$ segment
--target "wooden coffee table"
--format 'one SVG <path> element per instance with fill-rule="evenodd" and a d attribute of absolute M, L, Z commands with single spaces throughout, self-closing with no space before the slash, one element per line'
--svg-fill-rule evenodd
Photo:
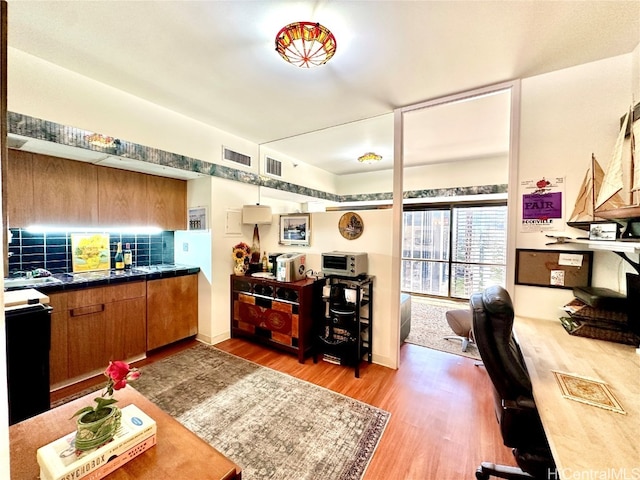
<path fill-rule="evenodd" d="M 118 406 L 123 407 L 130 404 L 134 404 L 157 422 L 157 444 L 104 478 L 111 480 L 147 479 L 151 480 L 164 479 L 196 478 L 200 480 L 241 480 L 241 468 L 144 397 L 131 386 L 117 392 Z M 92 404 L 95 397 L 101 395 L 98 391 L 16 424 L 9 427 L 10 441 L 11 480 L 39 480 L 39 466 L 36 459 L 36 452 L 38 448 L 60 438 L 74 429 L 75 423 L 71 416 L 80 408 Z"/>

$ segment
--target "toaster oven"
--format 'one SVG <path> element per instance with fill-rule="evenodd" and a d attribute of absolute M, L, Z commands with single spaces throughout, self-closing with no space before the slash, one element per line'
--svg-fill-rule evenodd
<path fill-rule="evenodd" d="M 349 252 L 334 251 L 321 254 L 321 270 L 324 275 L 337 275 L 351 277 L 358 277 L 367 274 L 368 266 L 368 258 L 366 252 Z"/>

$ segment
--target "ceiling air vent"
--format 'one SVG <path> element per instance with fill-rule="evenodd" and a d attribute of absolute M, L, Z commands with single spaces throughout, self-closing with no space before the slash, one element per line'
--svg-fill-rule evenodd
<path fill-rule="evenodd" d="M 278 177 L 282 177 L 282 162 L 278 160 L 268 157 L 266 157 L 266 173 Z"/>
<path fill-rule="evenodd" d="M 223 146 L 223 159 L 229 161 L 249 167 L 251 166 L 251 157 L 229 149 Z"/>

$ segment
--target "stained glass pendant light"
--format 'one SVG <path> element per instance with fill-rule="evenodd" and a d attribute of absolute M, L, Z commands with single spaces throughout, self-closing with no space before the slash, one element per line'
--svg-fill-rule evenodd
<path fill-rule="evenodd" d="M 337 44 L 334 35 L 325 27 L 318 23 L 310 22 L 296 22 L 285 26 L 278 33 L 275 40 L 276 50 L 287 62 L 302 68 L 309 68 L 321 65 L 325 63 L 332 58 L 335 53 Z"/>
<path fill-rule="evenodd" d="M 376 162 L 381 160 L 383 156 L 373 153 L 374 152 L 370 152 L 358 157 L 358 161 L 362 163 L 369 162 Z"/>

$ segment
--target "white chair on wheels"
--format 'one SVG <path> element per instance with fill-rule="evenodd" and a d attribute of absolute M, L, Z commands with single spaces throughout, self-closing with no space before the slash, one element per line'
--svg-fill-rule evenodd
<path fill-rule="evenodd" d="M 454 310 L 450 310 L 445 313 L 446 319 L 450 327 L 454 331 L 455 335 L 444 336 L 444 339 L 451 340 L 461 340 L 461 348 L 463 352 L 466 352 L 468 345 L 474 342 L 472 327 L 472 313 L 470 309 L 456 309 Z"/>

